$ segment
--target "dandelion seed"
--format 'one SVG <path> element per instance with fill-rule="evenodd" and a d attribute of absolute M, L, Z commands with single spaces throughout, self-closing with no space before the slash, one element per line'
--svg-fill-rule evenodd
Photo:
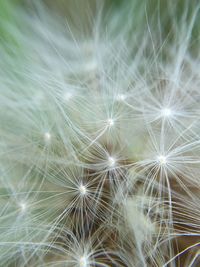
<path fill-rule="evenodd" d="M 116 161 L 113 157 L 109 157 L 108 159 L 108 163 L 110 167 L 116 166 L 115 165 Z"/>
<path fill-rule="evenodd" d="M 86 186 L 85 186 L 81 184 L 79 188 L 79 191 L 82 196 L 86 195 L 87 191 L 87 190 Z"/>
<path fill-rule="evenodd" d="M 25 211 L 27 207 L 26 203 L 20 203 L 19 205 L 21 209 L 21 212 L 25 212 Z"/>
<path fill-rule="evenodd" d="M 49 142 L 51 138 L 51 134 L 48 132 L 47 131 L 44 135 L 44 138 L 46 142 Z"/>
<path fill-rule="evenodd" d="M 114 124 L 114 120 L 111 118 L 107 120 L 107 123 L 109 127 L 113 126 Z"/>
<path fill-rule="evenodd" d="M 73 96 L 74 95 L 70 92 L 66 92 L 63 97 L 65 101 L 69 101 Z"/>
<path fill-rule="evenodd" d="M 157 157 L 157 160 L 160 165 L 166 165 L 167 164 L 167 160 L 166 156 L 161 155 Z"/>
<path fill-rule="evenodd" d="M 126 97 L 126 95 L 124 94 L 118 94 L 116 98 L 118 101 L 125 101 Z"/>
<path fill-rule="evenodd" d="M 171 117 L 172 115 L 172 110 L 168 108 L 165 108 L 161 110 L 161 113 L 162 117 Z"/>
<path fill-rule="evenodd" d="M 84 256 L 82 256 L 79 261 L 79 266 L 82 267 L 88 267 L 88 262 L 86 257 Z"/>

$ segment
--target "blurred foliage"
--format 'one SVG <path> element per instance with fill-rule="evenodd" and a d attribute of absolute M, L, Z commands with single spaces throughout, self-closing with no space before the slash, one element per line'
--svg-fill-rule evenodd
<path fill-rule="evenodd" d="M 18 41 L 17 43 L 17 38 L 15 38 L 17 34 L 16 29 L 16 25 L 19 25 L 20 21 L 20 18 L 19 14 L 17 14 L 16 10 L 21 0 L 10 0 L 6 1 L 4 0 L 0 0 L 0 39 L 1 45 L 5 47 L 10 53 L 11 51 L 9 46 L 14 44 L 16 48 L 19 46 Z"/>
<path fill-rule="evenodd" d="M 114 0 L 110 2 L 117 12 L 121 13 L 122 23 L 126 24 L 128 20 L 132 19 L 132 30 L 134 29 L 135 23 L 141 27 L 141 30 L 147 27 L 148 23 L 152 31 L 154 29 L 156 33 L 160 33 L 162 35 L 163 39 L 168 38 L 175 40 L 177 34 L 179 34 L 182 27 L 190 21 L 195 12 L 197 12 L 196 21 L 195 19 L 193 28 L 192 37 L 192 41 L 196 41 L 199 39 L 200 31 L 200 14 L 199 10 L 197 10 L 199 2 L 198 0 L 166 0 L 168 1 L 160 0 L 140 0 L 142 1 L 134 0 L 125 1 L 123 0 Z"/>
<path fill-rule="evenodd" d="M 43 3 L 51 10 L 64 16 L 72 29 L 74 34 L 78 33 L 80 38 L 86 38 L 94 31 L 93 26 L 98 19 L 95 15 L 102 13 L 103 20 L 101 21 L 102 31 L 106 30 L 110 27 L 112 27 L 110 32 L 115 36 L 122 33 L 127 42 L 133 42 L 133 38 L 138 39 L 138 35 L 142 35 L 150 29 L 153 38 L 156 42 L 161 43 L 167 40 L 167 42 L 176 41 L 177 34 L 181 33 L 182 27 L 190 21 L 192 16 L 196 10 L 199 0 L 166 0 L 168 1 L 160 0 L 104 0 L 100 1 L 96 0 L 43 0 L 39 1 L 29 0 L 0 0 L 0 37 L 6 41 L 14 41 L 6 29 L 3 22 L 16 23 L 16 20 L 19 20 L 16 15 L 16 9 L 18 5 L 22 5 L 27 8 L 34 8 L 37 3 Z M 198 51 L 199 46 L 200 24 L 200 16 L 199 10 L 194 25 L 190 44 L 192 51 Z M 113 25 L 109 25 L 110 18 L 112 16 Z"/>

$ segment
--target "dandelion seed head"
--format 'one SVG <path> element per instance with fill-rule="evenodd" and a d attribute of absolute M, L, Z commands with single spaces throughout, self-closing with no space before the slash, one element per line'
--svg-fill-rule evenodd
<path fill-rule="evenodd" d="M 196 255 L 197 239 L 200 231 L 199 192 L 199 156 L 200 152 L 199 133 L 199 63 L 195 55 L 199 52 L 194 45 L 193 36 L 199 41 L 199 32 L 195 30 L 200 7 L 194 4 L 189 5 L 187 0 L 182 0 L 181 11 L 172 4 L 157 5 L 153 17 L 150 4 L 144 9 L 137 0 L 130 4 L 122 4 L 119 11 L 112 5 L 99 4 L 97 10 L 87 3 L 74 12 L 76 5 L 71 5 L 64 16 L 68 15 L 67 24 L 63 14 L 54 16 L 55 10 L 62 9 L 62 4 L 52 9 L 41 2 L 27 9 L 10 5 L 2 6 L 2 12 L 6 12 L 7 16 L 1 20 L 1 33 L 6 41 L 0 43 L 1 60 L 0 64 L 2 124 L 0 148 L 2 152 L 0 162 L 1 170 L 0 187 L 1 223 L 0 262 L 3 267 L 32 264 L 36 266 L 47 265 L 56 266 L 61 265 L 81 267 L 100 266 L 155 266 L 167 266 L 179 263 L 183 266 L 182 254 L 188 265 L 195 265 L 196 259 L 192 260 L 193 255 L 186 259 L 186 252 Z M 169 37 L 165 25 L 167 20 L 171 23 L 168 27 L 173 30 Z M 191 237 L 189 245 L 183 244 L 186 236 Z M 123 22 L 125 12 L 130 19 L 129 23 Z M 139 24 L 131 35 L 129 28 Z M 154 42 L 159 49 L 158 53 L 154 54 Z M 131 17 L 132 12 L 139 15 Z M 181 14 L 176 16 L 177 10 Z"/>

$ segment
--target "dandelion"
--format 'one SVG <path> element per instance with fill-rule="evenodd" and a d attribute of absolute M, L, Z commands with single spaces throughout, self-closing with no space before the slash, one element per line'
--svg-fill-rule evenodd
<path fill-rule="evenodd" d="M 5 267 L 12 266 L 57 266 L 96 267 L 175 266 L 180 267 L 198 265 L 198 252 L 200 229 L 199 196 L 200 176 L 200 157 L 199 58 L 199 3 L 185 0 L 177 1 L 144 1 L 91 1 L 71 1 L 67 4 L 56 1 L 29 1 L 23 5 L 18 1 L 0 1 L 0 96 L 0 152 L 0 265 Z"/>

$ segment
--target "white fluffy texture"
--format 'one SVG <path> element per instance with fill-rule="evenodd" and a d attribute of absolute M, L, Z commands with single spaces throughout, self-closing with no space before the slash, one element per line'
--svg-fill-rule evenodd
<path fill-rule="evenodd" d="M 39 6 L 39 15 L 32 13 L 28 15 L 22 10 L 20 14 L 21 28 L 15 29 L 15 25 L 10 25 L 10 33 L 20 46 L 8 44 L 10 51 L 0 45 L 0 83 L 1 103 L 0 118 L 1 122 L 0 139 L 1 160 L 0 197 L 0 266 L 75 266 L 79 267 L 138 266 L 179 266 L 176 260 L 181 251 L 175 253 L 173 241 L 180 236 L 199 236 L 200 232 L 199 192 L 200 180 L 200 104 L 200 91 L 199 59 L 193 58 L 188 49 L 194 24 L 199 14 L 199 5 L 192 11 L 192 15 L 184 21 L 188 11 L 186 6 L 181 22 L 181 28 L 176 37 L 176 41 L 158 40 L 154 39 L 159 32 L 147 21 L 145 34 L 141 34 L 142 27 L 130 35 L 130 20 L 127 26 L 121 27 L 122 18 L 115 13 L 109 18 L 107 30 L 103 28 L 103 19 L 100 12 L 94 22 L 92 34 L 85 38 L 78 38 L 78 34 L 73 34 L 73 27 L 64 20 L 48 13 L 43 6 Z M 112 249 L 107 243 L 108 236 L 113 230 L 119 238 Z M 196 263 L 198 252 L 188 260 L 186 267 Z M 183 249 L 191 252 L 200 242 L 196 242 Z M 100 229 L 87 234 L 96 222 L 101 225 Z M 173 17 L 175 26 L 180 26 Z M 167 59 L 162 59 L 166 53 Z M 119 27 L 119 32 L 114 31 Z"/>

